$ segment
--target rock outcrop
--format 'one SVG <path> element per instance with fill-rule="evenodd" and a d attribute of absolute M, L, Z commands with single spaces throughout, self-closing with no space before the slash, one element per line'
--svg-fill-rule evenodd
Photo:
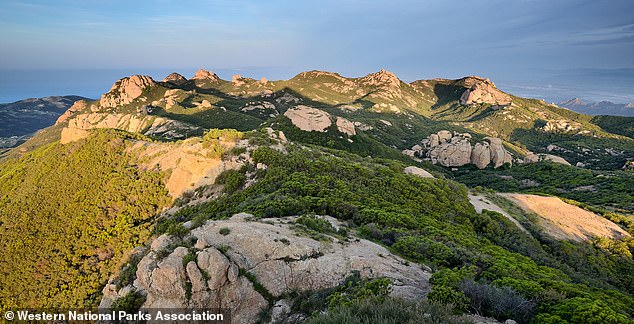
<path fill-rule="evenodd" d="M 468 133 L 451 132 L 446 130 L 442 130 L 434 134 L 432 134 L 418 144 L 408 150 L 404 150 L 403 153 L 410 156 L 429 160 L 435 164 L 439 164 L 446 167 L 460 167 L 471 163 L 480 169 L 483 169 L 490 165 L 497 168 L 505 164 L 512 164 L 512 156 L 504 147 L 501 139 L 492 137 L 486 137 L 483 142 L 476 143 L 473 147 L 471 143 L 472 136 Z"/>
<path fill-rule="evenodd" d="M 415 166 L 409 166 L 404 169 L 404 173 L 414 175 L 424 178 L 435 178 L 432 174 L 425 170 Z"/>
<path fill-rule="evenodd" d="M 213 184 L 218 175 L 224 171 L 241 167 L 242 163 L 230 160 L 224 160 L 214 157 L 208 157 L 209 149 L 204 148 L 198 137 L 171 144 L 156 142 L 137 141 L 130 149 L 139 160 L 138 166 L 142 169 L 152 169 L 157 168 L 166 174 L 165 185 L 171 197 L 175 198 L 179 197 L 185 192 L 203 186 Z M 236 144 L 231 142 L 222 142 L 223 146 L 228 150 Z"/>
<path fill-rule="evenodd" d="M 179 73 L 173 72 L 163 79 L 162 82 L 167 82 L 176 85 L 181 85 L 187 82 L 187 79 Z"/>
<path fill-rule="evenodd" d="M 284 114 L 295 126 L 304 131 L 312 131 L 325 132 L 332 123 L 330 116 L 328 113 L 319 109 L 303 105 L 299 105 L 287 110 Z"/>
<path fill-rule="evenodd" d="M 68 120 L 74 115 L 79 112 L 86 111 L 88 107 L 88 102 L 85 100 L 78 100 L 67 110 L 59 117 L 55 123 L 55 125 L 61 124 L 62 123 Z"/>
<path fill-rule="evenodd" d="M 511 97 L 495 87 L 494 83 L 487 79 L 475 76 L 465 78 L 465 84 L 468 88 L 462 95 L 459 102 L 463 105 L 486 104 L 499 107 L 502 106 L 509 106 L 512 102 Z"/>
<path fill-rule="evenodd" d="M 125 292 L 136 290 L 147 296 L 143 308 L 175 307 L 188 308 L 227 308 L 231 310 L 232 321 L 238 323 L 253 323 L 257 321 L 258 314 L 274 305 L 290 303 L 285 297 L 288 293 L 312 291 L 334 287 L 342 283 L 350 275 L 357 273 L 363 278 L 388 277 L 392 283 L 392 295 L 405 298 L 423 299 L 430 290 L 429 272 L 392 254 L 384 247 L 363 239 L 344 239 L 328 236 L 329 243 L 302 236 L 292 228 L 293 218 L 265 219 L 260 222 L 250 221 L 252 214 L 238 214 L 226 221 L 209 221 L 204 225 L 191 231 L 189 235 L 195 243 L 191 248 L 179 247 L 167 252 L 167 257 L 160 259 L 157 252 L 165 253 L 171 239 L 165 237 L 162 244 L 152 244 L 153 248 L 138 263 L 135 282 L 117 292 L 112 282 L 106 286 L 100 306 L 106 307 Z M 343 226 L 335 218 L 323 217 L 337 227 Z M 193 254 L 189 262 L 183 263 L 184 256 Z M 255 281 L 261 286 L 257 290 L 254 286 Z"/>
<path fill-rule="evenodd" d="M 214 73 L 203 69 L 199 69 L 192 78 L 192 80 L 199 81 L 216 82 L 222 80 Z"/>
<path fill-rule="evenodd" d="M 192 126 L 179 121 L 143 114 L 100 113 L 82 113 L 74 114 L 68 121 L 68 125 L 62 129 L 60 143 L 65 144 L 87 137 L 90 129 L 102 129 L 106 128 L 123 130 L 129 132 L 147 135 L 158 136 L 169 139 L 180 139 L 185 138 L 187 134 L 194 134 L 202 131 L 198 127 Z"/>
<path fill-rule="evenodd" d="M 369 74 L 359 79 L 359 83 L 364 86 L 377 87 L 385 86 L 391 88 L 399 87 L 401 82 L 399 78 L 395 74 L 384 69 L 382 69 L 378 72 Z"/>
<path fill-rule="evenodd" d="M 329 127 L 333 124 L 333 116 L 323 110 L 303 105 L 299 105 L 287 110 L 284 114 L 295 126 L 304 131 L 311 131 L 326 132 Z M 347 135 L 350 136 L 356 135 L 356 129 L 354 123 L 345 118 L 336 116 L 335 123 L 338 131 Z"/>
<path fill-rule="evenodd" d="M 549 154 L 541 154 L 529 153 L 524 157 L 523 162 L 526 163 L 536 163 L 542 161 L 551 161 L 551 162 L 570 166 L 571 164 L 563 158 L 555 155 Z"/>
<path fill-rule="evenodd" d="M 346 134 L 350 136 L 356 135 L 355 124 L 350 121 L 349 120 L 342 117 L 337 117 L 336 120 L 336 125 L 339 132 Z"/>
<path fill-rule="evenodd" d="M 123 78 L 119 80 L 111 87 L 110 91 L 102 96 L 99 102 L 101 107 L 108 108 L 115 108 L 119 106 L 128 104 L 142 95 L 143 90 L 157 83 L 149 76 L 134 75 L 134 76 Z"/>

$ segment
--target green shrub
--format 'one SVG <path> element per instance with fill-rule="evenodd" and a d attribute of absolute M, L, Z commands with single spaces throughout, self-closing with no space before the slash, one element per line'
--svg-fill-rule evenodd
<path fill-rule="evenodd" d="M 130 292 L 124 296 L 117 298 L 113 303 L 110 308 L 111 310 L 116 312 L 121 311 L 125 311 L 128 313 L 136 313 L 141 307 L 146 300 L 146 296 L 139 291 L 134 290 Z"/>
<path fill-rule="evenodd" d="M 445 324 L 460 323 L 471 323 L 467 318 L 452 315 L 453 311 L 450 306 L 411 301 L 395 298 L 388 298 L 380 299 L 371 297 L 348 304 L 335 306 L 331 308 L 325 313 L 318 314 L 309 319 L 306 323 L 315 324 L 328 324 L 351 323 L 386 324 L 400 323 L 407 324 L 430 323 L 441 323 Z"/>
<path fill-rule="evenodd" d="M 434 285 L 431 292 L 429 293 L 428 298 L 430 301 L 437 302 L 443 304 L 451 305 L 458 310 L 466 310 L 470 300 L 462 291 L 457 291 L 449 286 L 441 285 Z"/>

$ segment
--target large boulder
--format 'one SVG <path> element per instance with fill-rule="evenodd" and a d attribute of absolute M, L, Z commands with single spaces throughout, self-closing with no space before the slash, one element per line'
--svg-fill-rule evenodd
<path fill-rule="evenodd" d="M 480 169 L 483 169 L 490 164 L 491 160 L 491 152 L 490 147 L 488 143 L 476 143 L 473 148 L 471 155 L 471 163 Z"/>
<path fill-rule="evenodd" d="M 524 163 L 534 163 L 542 161 L 551 161 L 551 162 L 570 166 L 571 164 L 563 158 L 555 155 L 547 154 L 538 154 L 530 153 L 525 156 L 523 160 Z"/>
<path fill-rule="evenodd" d="M 456 137 L 456 139 L 452 138 L 449 142 L 445 142 L 438 145 L 431 149 L 429 153 L 429 157 L 433 163 L 438 163 L 446 167 L 456 167 L 463 166 L 471 162 L 471 154 L 472 148 L 470 143 L 468 140 Z"/>
<path fill-rule="evenodd" d="M 295 126 L 304 131 L 309 131 L 326 132 L 327 128 L 332 125 L 331 117 L 329 113 L 319 109 L 303 105 L 299 105 L 287 110 L 284 114 Z"/>
<path fill-rule="evenodd" d="M 342 117 L 337 117 L 336 121 L 336 125 L 339 132 L 346 134 L 350 136 L 356 135 L 355 124 L 350 121 L 349 120 Z"/>

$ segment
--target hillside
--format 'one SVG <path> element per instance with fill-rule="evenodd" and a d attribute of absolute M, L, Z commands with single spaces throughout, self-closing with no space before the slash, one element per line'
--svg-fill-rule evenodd
<path fill-rule="evenodd" d="M 33 98 L 5 104 L 0 104 L 0 149 L 12 147 L 24 141 L 33 133 L 43 128 L 53 125 L 59 116 L 67 110 L 76 100 L 87 100 L 87 98 L 76 96 L 53 96 L 41 98 Z"/>
<path fill-rule="evenodd" d="M 208 71 L 199 70 L 190 80 L 174 72 L 161 81 L 137 75 L 120 79 L 98 100 L 78 100 L 49 127 L 0 158 L 0 260 L 1 266 L 0 310 L 33 307 L 101 307 L 134 310 L 144 307 L 228 307 L 240 322 L 321 321 L 324 314 L 348 320 L 367 313 L 400 314 L 402 321 L 415 321 L 422 312 L 439 322 L 473 322 L 475 318 L 456 314 L 469 313 L 518 322 L 627 322 L 633 320 L 634 174 L 621 168 L 634 158 L 634 140 L 610 121 L 580 114 L 538 100 L 521 98 L 502 92 L 488 79 L 473 76 L 456 80 L 434 79 L 406 83 L 386 70 L 353 79 L 323 71 L 303 72 L 288 80 L 256 80 L 235 75 L 229 82 Z M 497 192 L 558 196 L 582 218 L 530 208 Z M 566 220 L 561 229 L 584 235 L 558 235 L 539 220 Z M 588 225 L 588 217 L 622 235 L 609 235 Z M 24 284 L 35 277 L 35 285 Z"/>

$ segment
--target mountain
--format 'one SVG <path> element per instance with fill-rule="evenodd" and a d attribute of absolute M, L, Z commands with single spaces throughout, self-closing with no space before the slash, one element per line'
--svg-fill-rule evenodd
<path fill-rule="evenodd" d="M 22 141 L 31 134 L 43 128 L 53 125 L 56 119 L 70 107 L 76 100 L 90 100 L 86 98 L 78 96 L 50 96 L 50 97 L 26 99 L 11 103 L 5 104 L 0 104 L 0 148 L 12 147 Z"/>
<path fill-rule="evenodd" d="M 616 104 L 609 101 L 589 102 L 584 101 L 578 98 L 574 98 L 560 103 L 558 105 L 575 111 L 581 113 L 595 116 L 602 115 L 624 116 L 629 117 L 634 117 L 634 103 L 624 104 Z"/>
<path fill-rule="evenodd" d="M 633 258 L 634 173 L 626 170 L 634 158 L 634 141 L 629 131 L 618 131 L 619 120 L 595 118 L 534 99 L 521 98 L 499 90 L 493 81 L 476 75 L 455 80 L 435 79 L 406 83 L 387 70 L 352 78 L 325 71 L 305 71 L 288 80 L 257 80 L 237 75 L 225 81 L 212 72 L 200 70 L 189 79 L 174 72 L 161 81 L 140 75 L 121 78 L 99 100 L 78 100 L 51 125 L 0 158 L 0 309 L 77 307 L 135 311 L 141 308 L 230 309 L 234 322 L 349 322 L 370 316 L 396 321 L 471 322 L 514 320 L 518 322 L 627 322 L 634 319 Z"/>

